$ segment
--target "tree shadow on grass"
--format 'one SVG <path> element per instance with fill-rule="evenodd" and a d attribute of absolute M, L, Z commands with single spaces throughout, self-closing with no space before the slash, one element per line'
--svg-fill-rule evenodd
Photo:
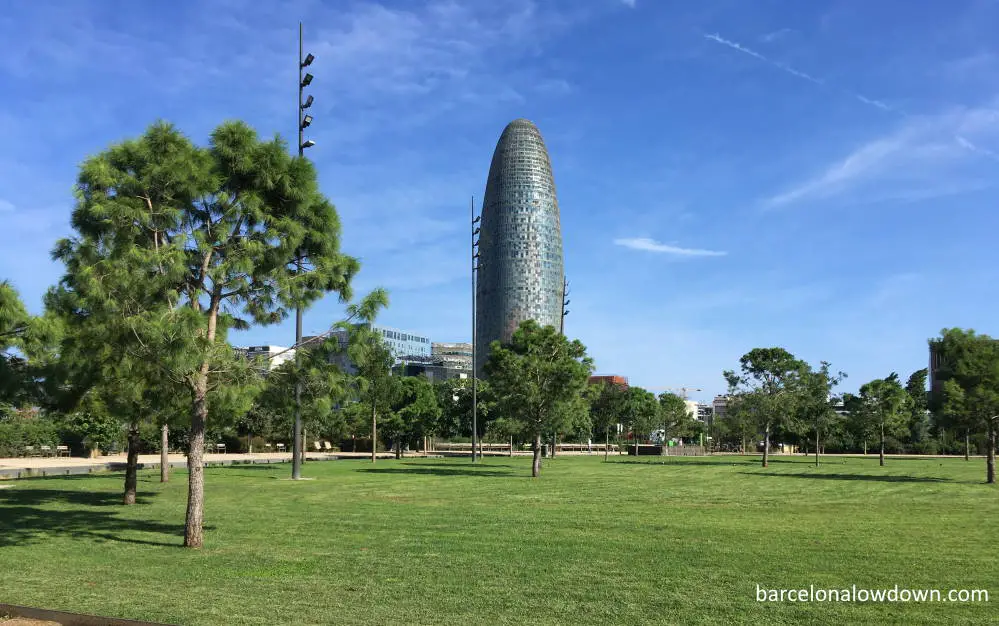
<path fill-rule="evenodd" d="M 751 472 L 740 472 L 740 474 L 754 476 L 767 476 L 793 478 L 828 480 L 857 481 L 886 482 L 936 483 L 955 482 L 951 479 L 936 477 L 922 477 L 891 475 L 844 474 L 802 473 Z"/>
<path fill-rule="evenodd" d="M 54 537 L 69 537 L 104 542 L 124 542 L 144 545 L 178 547 L 182 546 L 183 528 L 182 524 L 166 524 L 154 521 L 130 519 L 118 515 L 127 509 L 121 503 L 122 493 L 24 488 L 18 486 L 0 491 L 0 547 L 38 543 Z M 153 533 L 169 537 L 172 541 L 133 537 L 133 533 Z M 67 505 L 74 508 L 47 508 L 53 504 Z M 139 497 L 138 506 L 149 501 L 148 496 Z"/>
<path fill-rule="evenodd" d="M 629 458 L 618 460 L 609 460 L 608 463 L 646 465 L 652 466 L 671 465 L 710 466 L 731 466 L 750 465 L 754 464 L 759 465 L 761 461 L 757 458 L 741 458 L 702 460 L 707 457 L 663 457 L 652 455 L 648 455 L 646 460 L 638 460 L 633 458 Z"/>
<path fill-rule="evenodd" d="M 465 468 L 439 465 L 441 466 L 417 467 L 378 467 L 360 468 L 354 471 L 367 473 L 386 474 L 435 475 L 440 476 L 467 476 L 501 478 L 518 478 L 522 476 L 512 472 L 482 469 L 469 467 Z"/>
<path fill-rule="evenodd" d="M 400 465 L 411 467 L 431 467 L 435 468 L 444 467 L 462 467 L 462 461 L 456 461 L 448 462 L 444 461 L 438 462 L 419 462 L 403 461 Z M 489 462 L 485 467 L 494 468 L 515 468 L 520 466 L 518 466 L 506 463 L 493 463 Z M 470 460 L 466 459 L 463 463 L 470 465 Z"/>

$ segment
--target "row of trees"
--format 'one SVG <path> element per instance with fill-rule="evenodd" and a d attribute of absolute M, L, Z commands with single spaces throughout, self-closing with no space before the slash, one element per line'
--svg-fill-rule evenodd
<path fill-rule="evenodd" d="M 758 348 L 740 358 L 740 369 L 723 372 L 729 386 L 729 400 L 724 416 L 716 419 L 713 434 L 721 441 L 741 441 L 741 449 L 745 452 L 747 439 L 762 437 L 763 467 L 767 466 L 773 437 L 806 448 L 813 446 L 816 464 L 830 439 L 840 451 L 862 449 L 866 455 L 869 441 L 878 443 L 880 465 L 884 466 L 886 446 L 892 440 L 897 448 L 905 441 L 912 452 L 936 452 L 938 442 L 947 440 L 947 432 L 963 434 L 965 459 L 969 459 L 972 438 L 982 437 L 987 459 L 986 482 L 995 483 L 996 422 L 999 417 L 999 341 L 961 329 L 945 329 L 938 339 L 931 340 L 938 362 L 935 389 L 927 391 L 927 369 L 917 370 L 903 384 L 896 372 L 861 385 L 857 394 L 835 394 L 835 389 L 847 375 L 833 371 L 827 361 L 814 368 L 782 348 Z"/>

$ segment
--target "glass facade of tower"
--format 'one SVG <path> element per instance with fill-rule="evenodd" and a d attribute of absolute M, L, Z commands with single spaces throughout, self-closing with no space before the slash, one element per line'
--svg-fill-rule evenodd
<path fill-rule="evenodd" d="M 539 129 L 528 120 L 517 119 L 505 128 L 494 151 L 482 207 L 482 220 L 479 250 L 481 265 L 478 276 L 476 366 L 479 373 L 488 356 L 490 343 L 494 340 L 508 341 L 522 320 L 530 319 L 558 328 L 561 321 L 564 271 L 559 211 L 550 159 Z"/>

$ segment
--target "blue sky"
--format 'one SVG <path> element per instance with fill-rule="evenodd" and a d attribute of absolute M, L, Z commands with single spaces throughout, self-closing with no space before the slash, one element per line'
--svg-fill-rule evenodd
<path fill-rule="evenodd" d="M 844 390 L 896 370 L 903 376 L 927 364 L 926 340 L 948 325 L 996 334 L 994 310 L 999 303 L 995 242 L 999 163 L 999 3 L 992 1 L 913 2 L 633 1 L 352 2 L 220 0 L 166 3 L 45 1 L 8 4 L 0 17 L 0 276 L 13 282 L 36 313 L 44 291 L 61 273 L 47 255 L 56 239 L 67 234 L 76 167 L 87 156 L 163 117 L 200 142 L 223 119 L 242 118 L 266 135 L 293 135 L 298 19 L 306 22 L 306 49 L 316 55 L 312 137 L 323 189 L 342 215 L 346 251 L 363 259 L 357 292 L 384 285 L 393 303 L 380 321 L 443 341 L 468 340 L 470 299 L 467 257 L 469 196 L 482 196 L 493 147 L 506 123 L 520 116 L 536 122 L 549 146 L 558 191 L 572 304 L 565 331 L 586 343 L 600 373 L 620 374 L 647 388 L 700 387 L 691 397 L 706 400 L 725 389 L 721 373 L 752 347 L 780 345 L 813 363 L 826 359 L 849 374 Z M 322 331 L 340 316 L 342 307 L 331 297 L 306 313 L 305 332 Z M 243 332 L 237 342 L 289 344 L 293 323 Z"/>

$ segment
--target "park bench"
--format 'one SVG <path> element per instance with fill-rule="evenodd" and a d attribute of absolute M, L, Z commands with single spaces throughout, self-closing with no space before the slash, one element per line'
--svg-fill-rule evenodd
<path fill-rule="evenodd" d="M 63 456 L 70 457 L 70 452 L 69 447 L 65 445 L 58 445 L 56 448 L 57 454 L 59 457 Z"/>
<path fill-rule="evenodd" d="M 272 445 L 269 443 L 265 443 L 265 451 L 269 453 L 272 451 Z"/>
<path fill-rule="evenodd" d="M 221 454 L 225 454 L 226 452 L 226 445 L 223 443 L 217 443 L 215 446 L 216 452 Z"/>
<path fill-rule="evenodd" d="M 329 441 L 323 441 L 322 444 L 323 444 L 323 448 L 325 452 L 332 452 L 333 448 Z"/>
<path fill-rule="evenodd" d="M 277 451 L 280 453 L 285 451 L 286 447 L 284 443 L 279 443 L 277 444 L 276 445 Z"/>
<path fill-rule="evenodd" d="M 35 446 L 25 446 L 24 451 L 25 449 L 25 456 L 32 457 L 36 456 L 40 456 L 40 454 L 35 448 Z"/>
<path fill-rule="evenodd" d="M 314 441 L 313 444 L 314 449 L 317 453 L 322 451 L 322 447 L 319 441 Z"/>
<path fill-rule="evenodd" d="M 47 445 L 41 445 L 40 450 L 42 457 L 52 456 L 53 452 L 51 446 Z"/>

